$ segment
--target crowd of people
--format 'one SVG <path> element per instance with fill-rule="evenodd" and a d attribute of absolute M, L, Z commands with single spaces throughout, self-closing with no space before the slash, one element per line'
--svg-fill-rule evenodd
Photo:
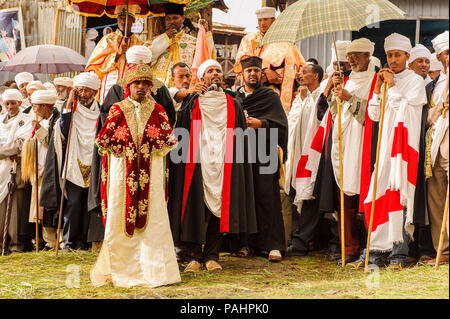
<path fill-rule="evenodd" d="M 258 47 L 275 18 L 275 8 L 262 8 L 256 12 L 260 32 L 245 35 L 239 49 L 234 70 L 238 76 L 233 88 L 225 87 L 222 66 L 215 59 L 214 43 L 206 21 L 200 20 L 199 25 L 206 33 L 206 43 L 211 57 L 193 70 L 197 39 L 184 30 L 185 19 L 183 5 L 167 4 L 165 8 L 165 32 L 146 44 L 130 31 L 137 8 L 117 6 L 118 29 L 105 35 L 93 49 L 84 72 L 73 78 L 61 77 L 45 84 L 26 71 L 0 86 L 0 241 L 5 237 L 7 251 L 12 254 L 34 250 L 36 245 L 42 250 L 61 249 L 66 252 L 91 249 L 100 252 L 91 274 L 92 283 L 98 287 L 111 282 L 116 286 L 129 287 L 137 285 L 159 286 L 181 281 L 178 263 L 185 263 L 184 272 L 221 270 L 220 253 L 226 251 L 239 257 L 264 256 L 273 262 L 327 247 L 329 260 L 340 262 L 343 258 L 348 269 L 364 268 L 367 233 L 373 199 L 375 204 L 370 241 L 369 264 L 399 270 L 416 263 L 435 265 L 448 184 L 448 71 L 449 39 L 447 30 L 432 40 L 434 53 L 421 44 L 413 46 L 407 37 L 394 32 L 384 40 L 387 66 L 374 56 L 374 43 L 364 38 L 347 41 L 337 41 L 330 66 L 323 68 L 313 57 L 306 62 L 294 43 L 279 43 Z M 448 233 L 446 234 L 441 262 L 448 263 Z M 340 238 L 344 238 L 345 256 L 341 255 Z M 35 240 L 35 223 L 39 223 L 39 240 Z M 344 228 L 339 227 L 343 216 Z"/>

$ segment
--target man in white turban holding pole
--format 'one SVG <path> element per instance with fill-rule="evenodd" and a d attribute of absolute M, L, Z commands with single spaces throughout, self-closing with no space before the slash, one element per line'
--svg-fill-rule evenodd
<path fill-rule="evenodd" d="M 4 248 L 12 253 L 22 252 L 25 247 L 19 236 L 19 225 L 23 223 L 21 214 L 23 203 L 23 192 L 24 184 L 21 178 L 21 165 L 20 156 L 24 141 L 31 136 L 32 130 L 31 120 L 30 116 L 21 112 L 20 107 L 24 98 L 18 89 L 8 89 L 2 93 L 3 106 L 6 112 L 0 116 L 0 241 L 3 241 L 5 224 L 9 225 L 6 230 L 9 244 Z M 14 175 L 16 183 L 16 189 L 10 192 L 8 185 Z M 7 208 L 8 198 L 11 198 L 12 202 L 11 210 L 7 213 Z"/>
<path fill-rule="evenodd" d="M 46 160 L 41 197 L 41 202 L 44 209 L 55 211 L 60 208 L 60 200 L 59 187 L 54 186 L 59 184 L 61 178 L 66 179 L 65 202 L 63 216 L 63 235 L 65 243 L 64 247 L 74 249 L 87 249 L 87 235 L 89 219 L 87 208 L 87 202 L 93 149 L 96 133 L 96 125 L 100 110 L 99 105 L 95 97 L 101 85 L 101 81 L 95 73 L 84 72 L 74 78 L 74 87 L 69 96 L 68 100 L 63 107 L 60 119 L 55 125 Z"/>
<path fill-rule="evenodd" d="M 56 107 L 58 111 L 61 111 L 63 103 L 68 99 L 71 89 L 72 91 L 73 85 L 73 79 L 72 79 L 68 77 L 58 77 L 54 79 L 53 83 L 55 86 L 57 92 L 57 96 L 58 98 L 55 104 L 55 109 Z"/>
<path fill-rule="evenodd" d="M 428 133 L 427 158 L 426 162 L 427 186 L 427 198 L 430 218 L 431 232 L 434 248 L 438 251 L 446 199 L 449 175 L 449 101 L 448 97 L 449 91 L 448 77 L 449 63 L 449 32 L 445 31 L 434 39 L 432 41 L 436 56 L 442 66 L 442 70 L 438 77 L 433 80 L 426 88 L 430 108 L 427 121 L 427 125 L 431 127 Z M 447 217 L 446 233 L 444 237 L 440 260 L 440 263 L 448 263 L 449 258 L 448 221 Z M 430 260 L 429 264 L 434 265 L 437 260 Z"/>
<path fill-rule="evenodd" d="M 367 111 L 371 120 L 376 122 L 380 122 L 381 138 L 379 142 L 379 159 L 374 167 L 379 167 L 371 175 L 370 185 L 366 196 L 361 195 L 360 201 L 364 201 L 364 212 L 370 236 L 368 243 L 369 252 L 368 265 L 388 266 L 393 270 L 401 270 L 409 264 L 409 243 L 414 231 L 413 219 L 415 194 L 419 157 L 420 127 L 423 106 L 426 102 L 425 84 L 423 78 L 407 68 L 407 64 L 412 47 L 409 39 L 401 34 L 393 33 L 385 39 L 384 46 L 389 67 L 381 69 L 378 76 L 373 95 L 369 102 Z M 367 247 L 365 253 L 357 260 L 346 265 L 353 269 L 363 269 L 367 256 Z M 373 195 L 375 189 L 375 209 L 373 213 L 373 221 L 371 226 L 371 218 Z M 372 142 L 365 139 L 364 144 Z M 368 166 L 369 174 L 372 168 Z"/>

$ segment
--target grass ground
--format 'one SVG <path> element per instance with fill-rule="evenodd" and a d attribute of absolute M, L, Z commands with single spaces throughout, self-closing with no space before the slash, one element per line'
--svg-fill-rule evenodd
<path fill-rule="evenodd" d="M 343 298 L 348 299 L 362 298 L 367 299 L 449 299 L 449 265 L 443 265 L 438 270 L 425 266 L 415 266 L 399 272 L 383 269 L 378 273 L 365 274 L 361 271 L 346 270 L 339 267 L 333 262 L 328 262 L 324 253 L 316 253 L 306 257 L 287 258 L 280 263 L 271 263 L 266 259 L 259 257 L 245 259 L 224 255 L 220 256 L 224 271 L 211 273 L 204 270 L 194 274 L 181 273 L 182 282 L 174 285 L 152 289 L 139 287 L 128 289 L 115 288 L 111 286 L 95 288 L 90 284 L 89 273 L 96 260 L 97 253 L 85 252 L 62 253 L 56 260 L 53 252 L 27 253 L 0 257 L 0 298 L 56 298 L 60 299 L 85 298 L 103 298 L 107 299 L 126 298 L 146 298 L 207 299 L 211 298 L 254 299 L 318 299 L 322 298 L 331 299 Z M 67 284 L 76 272 L 79 272 L 79 287 L 69 288 Z"/>

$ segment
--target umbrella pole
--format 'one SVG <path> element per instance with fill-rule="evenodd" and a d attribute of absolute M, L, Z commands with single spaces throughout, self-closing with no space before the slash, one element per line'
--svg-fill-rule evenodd
<path fill-rule="evenodd" d="M 340 209 L 341 231 L 341 264 L 344 269 L 345 267 L 345 224 L 344 217 L 345 213 L 344 204 L 343 179 L 342 144 L 342 137 L 341 106 L 341 102 L 339 98 L 337 99 L 338 115 L 338 124 L 339 146 L 339 163 L 340 185 Z M 340 64 L 337 51 L 336 41 L 334 33 L 332 33 L 333 43 L 336 55 L 337 62 L 339 75 L 341 73 Z"/>
<path fill-rule="evenodd" d="M 378 173 L 380 150 L 384 118 L 386 99 L 386 87 L 388 83 L 384 82 L 383 87 L 383 91 L 381 109 L 381 114 L 379 132 L 378 137 L 375 168 L 374 173 L 372 203 L 371 207 L 370 218 L 368 229 L 368 233 L 366 251 L 364 272 L 367 273 L 368 271 L 368 264 L 370 252 L 370 246 L 371 234 L 373 225 L 373 221 L 375 208 L 375 202 L 377 189 Z"/>
<path fill-rule="evenodd" d="M 126 44 L 127 39 L 128 29 L 128 15 L 129 17 L 128 12 L 128 0 L 126 0 L 126 12 L 127 10 L 126 17 L 126 21 L 125 28 L 124 41 Z"/>
<path fill-rule="evenodd" d="M 58 222 L 58 225 L 56 237 L 55 258 L 59 257 L 58 256 L 59 247 L 60 243 L 61 225 L 63 212 L 64 196 L 65 191 L 66 187 L 67 165 L 68 155 L 70 147 L 72 128 L 74 114 L 76 110 L 76 100 L 72 106 L 71 113 L 72 111 L 69 127 L 66 150 L 65 155 L 64 165 L 62 174 L 61 197 L 60 202 Z"/>
<path fill-rule="evenodd" d="M 38 163 L 38 142 L 36 136 L 35 151 L 35 198 L 36 214 L 36 218 L 35 222 L 36 226 L 35 235 L 36 247 L 35 249 L 37 254 L 39 251 L 39 194 L 39 183 L 38 178 L 39 180 Z"/>

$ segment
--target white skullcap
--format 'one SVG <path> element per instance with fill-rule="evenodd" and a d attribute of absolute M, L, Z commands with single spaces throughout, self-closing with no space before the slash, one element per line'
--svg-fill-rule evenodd
<path fill-rule="evenodd" d="M 56 87 L 50 82 L 46 82 L 43 84 L 47 90 L 51 90 L 56 91 Z"/>
<path fill-rule="evenodd" d="M 425 58 L 429 60 L 431 59 L 431 53 L 426 47 L 421 44 L 417 44 L 414 48 L 411 49 L 409 63 L 411 63 L 420 58 Z"/>
<path fill-rule="evenodd" d="M 393 50 L 399 50 L 404 51 L 408 53 L 410 53 L 412 47 L 410 39 L 405 36 L 402 35 L 397 33 L 394 33 L 385 38 L 384 47 L 386 52 Z"/>
<path fill-rule="evenodd" d="M 449 49 L 449 31 L 446 31 L 440 34 L 432 40 L 433 47 L 436 52 L 438 55 L 444 51 Z"/>
<path fill-rule="evenodd" d="M 259 8 L 256 12 L 256 15 L 258 19 L 269 18 L 275 18 L 276 16 L 276 9 L 271 7 L 264 7 L 260 9 Z"/>
<path fill-rule="evenodd" d="M 31 89 L 40 90 L 45 90 L 47 89 L 43 84 L 42 82 L 38 80 L 34 80 L 34 81 L 29 82 L 26 88 L 27 91 Z"/>
<path fill-rule="evenodd" d="M 67 77 L 57 77 L 59 78 L 55 78 L 53 82 L 56 85 L 69 87 L 73 87 L 73 80 L 71 78 Z"/>
<path fill-rule="evenodd" d="M 203 78 L 204 74 L 208 68 L 212 66 L 216 66 L 220 68 L 222 71 L 222 66 L 216 60 L 210 59 L 200 65 L 197 72 L 197 76 L 200 81 Z"/>
<path fill-rule="evenodd" d="M 15 89 L 6 89 L 2 94 L 3 103 L 7 101 L 18 101 L 22 102 L 23 98 L 21 93 L 19 90 Z"/>
<path fill-rule="evenodd" d="M 334 43 L 332 43 L 332 61 L 330 62 L 334 62 L 338 60 L 341 62 L 346 62 L 348 61 L 347 54 L 347 47 L 350 45 L 351 41 L 343 40 L 336 41 L 337 56 L 335 50 Z"/>
<path fill-rule="evenodd" d="M 370 58 L 373 64 L 379 68 L 381 69 L 382 67 L 381 61 L 376 57 L 375 56 L 371 56 Z"/>
<path fill-rule="evenodd" d="M 74 86 L 77 87 L 86 87 L 94 90 L 98 90 L 99 89 L 101 85 L 101 81 L 98 77 L 94 72 L 84 72 L 77 75 L 74 79 Z"/>
<path fill-rule="evenodd" d="M 136 45 L 129 48 L 126 53 L 126 59 L 129 64 L 146 64 L 151 63 L 152 57 L 152 53 L 150 49 L 146 46 L 142 45 Z"/>
<path fill-rule="evenodd" d="M 31 98 L 31 103 L 34 104 L 44 104 L 53 105 L 55 104 L 57 100 L 57 96 L 56 91 L 50 90 L 37 90 L 32 93 Z"/>
<path fill-rule="evenodd" d="M 433 53 L 431 56 L 430 61 L 430 70 L 428 71 L 443 71 L 444 69 L 444 68 L 441 62 L 437 59 L 436 54 L 437 53 Z"/>
<path fill-rule="evenodd" d="M 86 39 L 89 40 L 95 40 L 98 36 L 98 31 L 95 29 L 89 29 L 86 34 Z"/>
<path fill-rule="evenodd" d="M 346 53 L 353 52 L 369 52 L 371 56 L 372 55 L 374 51 L 375 47 L 375 43 L 371 42 L 369 39 L 365 38 L 362 38 L 354 40 L 347 46 L 346 51 Z"/>
<path fill-rule="evenodd" d="M 20 86 L 24 83 L 28 83 L 32 81 L 33 81 L 34 78 L 32 74 L 28 72 L 20 72 L 22 73 L 18 73 L 15 77 L 15 81 L 18 87 L 20 88 Z"/>

